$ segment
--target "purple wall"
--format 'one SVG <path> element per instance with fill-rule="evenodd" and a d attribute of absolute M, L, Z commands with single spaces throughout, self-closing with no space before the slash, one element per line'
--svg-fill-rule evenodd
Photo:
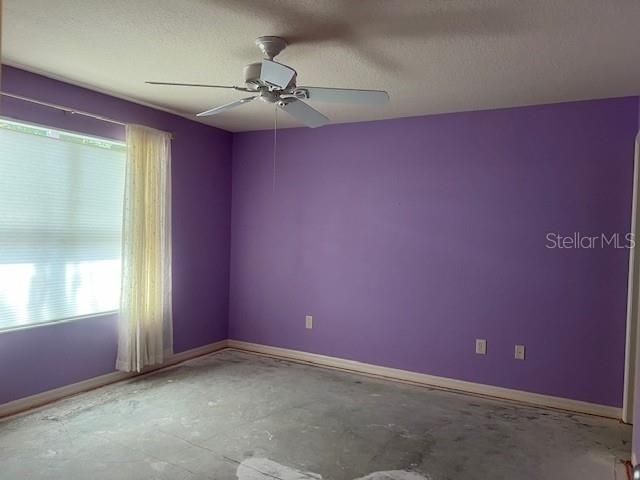
<path fill-rule="evenodd" d="M 172 143 L 174 351 L 179 352 L 227 338 L 228 303 L 231 160 L 232 134 L 177 116 L 9 67 L 3 67 L 2 89 L 6 91 L 99 114 L 125 122 L 137 123 L 173 132 L 176 137 Z M 0 403 L 79 381 L 113 371 L 115 360 L 117 336 L 115 315 L 19 331 L 0 333 Z M 2 102 L 0 113 L 5 116 L 72 130 L 118 138 L 124 137 L 123 127 L 5 98 Z"/>
<path fill-rule="evenodd" d="M 175 352 L 179 352 L 228 337 L 348 358 L 365 362 L 615 406 L 621 406 L 628 255 L 625 250 L 546 250 L 545 233 L 624 234 L 629 230 L 634 135 L 638 127 L 638 100 L 629 98 L 404 119 L 279 132 L 276 189 L 272 187 L 272 133 L 267 131 L 233 135 L 183 118 L 8 67 L 3 69 L 3 90 L 173 132 L 173 214 Z M 0 334 L 0 403 L 113 371 L 116 348 L 115 316 L 103 317 Z M 123 128 L 4 98 L 1 115 L 121 139 Z M 513 359 L 513 344 L 525 343 L 528 359 L 521 363 Z M 488 355 L 473 354 L 475 337 L 488 339 Z M 304 330 L 304 314 L 314 314 L 314 330 Z M 231 300 L 229 305 L 229 256 L 231 260 Z"/>
<path fill-rule="evenodd" d="M 230 338 L 324 354 L 425 373 L 614 406 L 622 404 L 628 253 L 625 249 L 555 250 L 545 248 L 547 232 L 624 235 L 630 227 L 634 138 L 638 123 L 637 97 L 330 126 L 320 129 L 292 129 L 279 132 L 276 189 L 272 188 L 272 132 L 266 131 L 233 135 Z M 474 355 L 474 338 L 487 338 L 488 355 Z M 526 361 L 516 361 L 512 354 L 516 343 L 526 344 Z M 314 315 L 314 330 L 304 329 L 304 314 Z"/>

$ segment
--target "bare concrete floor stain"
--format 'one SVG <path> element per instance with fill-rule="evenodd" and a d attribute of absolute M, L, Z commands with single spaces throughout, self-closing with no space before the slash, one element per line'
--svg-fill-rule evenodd
<path fill-rule="evenodd" d="M 264 459 L 296 472 L 305 472 L 309 480 L 397 479 L 388 473 L 408 475 L 403 480 L 417 480 L 420 476 L 432 480 L 493 480 L 616 479 L 614 470 L 621 459 L 629 459 L 631 428 L 614 420 L 529 407 L 375 379 L 227 350 L 143 378 L 102 388 L 65 400 L 29 414 L 0 422 L 0 479 L 5 480 L 103 480 L 170 480 L 237 479 L 242 467 Z M 290 480 L 271 476 L 264 480 Z"/>

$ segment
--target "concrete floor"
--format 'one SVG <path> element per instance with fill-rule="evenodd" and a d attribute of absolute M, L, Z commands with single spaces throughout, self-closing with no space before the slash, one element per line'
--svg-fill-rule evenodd
<path fill-rule="evenodd" d="M 630 456 L 631 428 L 612 420 L 534 408 L 380 380 L 233 351 L 224 351 L 142 378 L 88 392 L 22 416 L 0 422 L 0 479 L 5 480 L 101 480 L 152 479 L 183 480 L 222 479 L 259 480 L 353 480 L 357 478 L 405 480 L 572 479 L 623 479 L 615 463 Z"/>

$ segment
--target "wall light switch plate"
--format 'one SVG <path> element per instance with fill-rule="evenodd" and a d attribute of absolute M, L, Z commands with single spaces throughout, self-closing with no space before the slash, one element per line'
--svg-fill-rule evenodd
<path fill-rule="evenodd" d="M 475 348 L 475 353 L 485 355 L 486 353 L 486 340 L 484 339 L 476 339 Z"/>
<path fill-rule="evenodd" d="M 515 345 L 515 359 L 522 360 L 526 359 L 525 358 L 525 346 L 523 345 Z"/>
<path fill-rule="evenodd" d="M 305 318 L 305 328 L 308 329 L 312 329 L 313 327 L 313 317 L 310 315 L 306 315 Z"/>

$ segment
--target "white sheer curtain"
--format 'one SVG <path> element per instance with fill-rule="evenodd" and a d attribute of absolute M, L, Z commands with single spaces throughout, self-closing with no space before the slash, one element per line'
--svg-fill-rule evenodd
<path fill-rule="evenodd" d="M 170 179 L 171 147 L 169 134 L 145 127 L 129 124 L 126 131 L 127 155 L 124 202 L 122 264 L 122 285 L 119 322 L 119 341 L 116 368 L 123 371 L 142 371 L 146 365 L 161 364 L 172 352 L 171 252 L 171 210 Z"/>

